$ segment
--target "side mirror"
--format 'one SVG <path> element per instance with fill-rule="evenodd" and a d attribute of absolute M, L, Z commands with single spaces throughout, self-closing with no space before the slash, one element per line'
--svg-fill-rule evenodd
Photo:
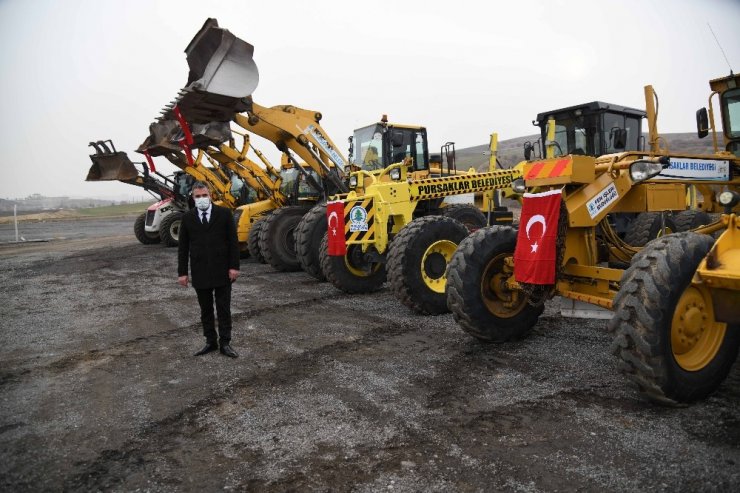
<path fill-rule="evenodd" d="M 625 149 L 627 140 L 627 130 L 623 128 L 616 127 L 611 129 L 610 138 L 612 142 L 612 147 L 615 149 Z"/>
<path fill-rule="evenodd" d="M 696 111 L 697 135 L 699 139 L 706 137 L 708 134 L 709 129 L 708 114 L 706 108 L 702 108 Z"/>
<path fill-rule="evenodd" d="M 533 148 L 533 146 L 531 142 L 528 141 L 524 143 L 524 157 L 526 161 L 530 161 L 532 156 Z"/>

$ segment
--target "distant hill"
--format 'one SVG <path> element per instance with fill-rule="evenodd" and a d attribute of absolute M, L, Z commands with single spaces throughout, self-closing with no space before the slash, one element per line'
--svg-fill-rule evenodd
<path fill-rule="evenodd" d="M 34 194 L 22 199 L 9 200 L 0 198 L 0 216 L 13 214 L 14 208 L 21 214 L 25 213 L 34 212 L 51 211 L 65 209 L 78 209 L 111 206 L 125 203 L 122 201 L 107 199 L 79 198 L 72 198 L 64 196 L 56 197 L 48 197 L 38 194 Z M 152 202 L 147 199 L 146 203 Z"/>
<path fill-rule="evenodd" d="M 667 141 L 670 152 L 697 154 L 713 153 L 712 139 L 708 137 L 704 139 L 698 139 L 695 133 L 667 133 L 660 136 Z M 530 135 L 507 140 L 499 141 L 498 148 L 499 160 L 504 167 L 512 167 L 524 159 L 523 146 L 526 141 L 534 142 L 539 138 L 539 134 Z M 485 144 L 456 150 L 457 169 L 466 169 L 473 167 L 479 170 L 488 169 L 488 143 Z M 647 134 L 644 139 L 647 141 Z"/>

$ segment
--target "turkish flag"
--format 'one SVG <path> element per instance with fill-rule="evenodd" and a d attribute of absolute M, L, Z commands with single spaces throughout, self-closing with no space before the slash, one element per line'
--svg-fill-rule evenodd
<path fill-rule="evenodd" d="M 517 282 L 544 285 L 550 285 L 555 283 L 556 271 L 556 243 L 562 193 L 560 189 L 541 193 L 524 193 L 523 202 L 516 247 L 514 254 L 514 275 Z"/>
<path fill-rule="evenodd" d="M 332 256 L 344 256 L 346 253 L 344 212 L 344 202 L 340 200 L 336 201 L 331 201 L 327 203 L 328 249 L 328 254 Z"/>

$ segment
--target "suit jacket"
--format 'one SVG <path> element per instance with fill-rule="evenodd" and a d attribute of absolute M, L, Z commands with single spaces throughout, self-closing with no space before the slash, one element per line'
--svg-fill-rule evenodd
<path fill-rule="evenodd" d="M 239 270 L 239 248 L 235 223 L 230 210 L 213 204 L 209 222 L 204 225 L 201 221 L 199 209 L 194 208 L 184 214 L 179 230 L 178 263 L 178 276 L 188 275 L 188 261 L 190 261 L 191 278 L 193 287 L 197 289 L 213 288 L 228 285 L 230 281 L 228 275 L 229 268 Z"/>

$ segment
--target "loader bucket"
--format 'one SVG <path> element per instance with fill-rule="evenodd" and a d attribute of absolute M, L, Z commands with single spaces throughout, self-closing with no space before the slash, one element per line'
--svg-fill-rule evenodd
<path fill-rule="evenodd" d="M 190 71 L 187 83 L 188 87 L 195 90 L 235 98 L 243 98 L 251 95 L 256 88 L 259 80 L 258 70 L 253 58 L 254 47 L 250 44 L 235 36 L 227 30 L 219 27 L 216 19 L 209 18 L 185 49 L 186 56 Z"/>
<path fill-rule="evenodd" d="M 124 181 L 136 179 L 138 175 L 138 171 L 125 152 L 112 150 L 101 140 L 96 143 L 89 143 L 96 149 L 96 153 L 89 155 L 93 163 L 89 170 L 85 181 L 110 181 L 117 180 Z"/>
<path fill-rule="evenodd" d="M 190 69 L 186 87 L 180 91 L 176 100 L 163 112 L 165 118 L 172 118 L 171 111 L 174 105 L 178 106 L 186 119 L 192 123 L 207 123 L 213 121 L 230 121 L 236 113 L 244 111 L 249 107 L 244 99 L 250 96 L 257 87 L 259 80 L 258 70 L 253 58 L 253 46 L 237 37 L 225 29 L 219 28 L 216 20 L 209 18 L 185 49 L 187 61 Z"/>
<path fill-rule="evenodd" d="M 179 123 L 173 120 L 161 120 L 151 124 L 149 128 L 150 134 L 136 151 L 142 153 L 148 152 L 152 156 L 159 156 L 179 151 L 182 149 L 174 138 L 180 130 Z"/>
<path fill-rule="evenodd" d="M 169 120 L 161 120 L 150 124 L 150 135 L 136 151 L 141 152 L 147 151 L 152 156 L 158 156 L 181 151 L 179 142 L 184 139 L 184 133 L 177 121 Z M 231 131 L 229 122 L 210 122 L 206 124 L 196 124 L 189 127 L 193 138 L 192 148 L 204 149 L 210 146 L 218 146 L 222 143 L 228 141 L 231 136 Z"/>
<path fill-rule="evenodd" d="M 191 131 L 194 142 L 192 147 L 197 148 L 204 149 L 210 146 L 217 147 L 231 138 L 231 129 L 228 121 L 217 121 L 204 124 L 196 124 L 191 126 Z M 182 130 L 178 137 L 182 137 Z"/>

